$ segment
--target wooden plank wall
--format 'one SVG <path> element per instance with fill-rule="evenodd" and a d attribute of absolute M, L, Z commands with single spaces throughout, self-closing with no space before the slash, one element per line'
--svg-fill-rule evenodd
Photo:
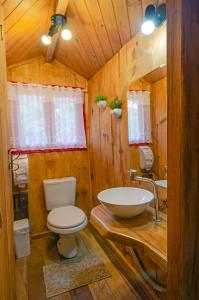
<path fill-rule="evenodd" d="M 168 193 L 168 268 L 168 299 L 174 300 L 177 299 L 194 299 L 196 298 L 186 297 L 182 298 L 180 294 L 182 287 L 182 273 L 183 263 L 181 250 L 182 248 L 182 222 L 181 224 L 182 216 L 182 195 L 181 191 L 182 179 L 182 167 L 181 163 L 182 157 L 182 134 L 181 130 L 182 116 L 182 71 L 182 64 L 181 46 L 182 42 L 181 37 L 182 37 L 181 26 L 181 0 L 168 0 L 168 31 L 167 35 L 168 43 L 168 145 L 169 143 L 168 151 L 168 168 L 172 171 L 168 171 L 168 180 L 169 184 Z M 185 220 L 193 220 L 194 213 L 190 218 Z M 190 249 L 190 243 L 186 246 Z M 190 238 L 193 233 L 190 231 Z M 188 160 L 189 162 L 191 157 L 190 156 Z M 175 108 L 175 115 L 173 108 Z M 190 177 L 188 181 L 190 183 Z"/>
<path fill-rule="evenodd" d="M 198 199 L 199 191 L 199 141 L 198 137 L 199 119 L 198 117 L 199 113 L 199 71 L 198 64 L 199 42 L 199 8 L 197 0 L 188 1 L 182 0 L 168 0 L 168 92 L 168 165 L 169 169 L 168 178 L 169 182 L 168 197 L 168 263 L 168 299 L 173 300 L 178 299 L 185 300 L 190 299 L 199 300 L 199 236 L 198 231 L 199 209 L 199 203 Z"/>
<path fill-rule="evenodd" d="M 155 32 L 153 36 L 147 37 L 139 34 L 128 43 L 99 71 L 89 80 L 88 88 L 89 92 L 89 102 L 90 134 L 89 138 L 93 199 L 94 205 L 98 203 L 96 195 L 100 191 L 107 188 L 117 186 L 128 186 L 131 184 L 128 171 L 131 167 L 137 168 L 138 162 L 137 152 L 135 150 L 132 160 L 130 157 L 130 152 L 128 144 L 127 121 L 127 112 L 126 97 L 127 91 L 131 84 L 133 82 L 155 69 L 161 65 L 166 63 L 166 45 L 161 44 L 161 49 L 158 45 L 166 38 L 165 25 Z M 111 115 L 108 107 L 105 111 L 100 111 L 95 102 L 96 95 L 107 95 L 108 101 L 112 100 L 115 96 L 122 98 L 123 102 L 123 113 L 122 118 L 118 119 Z"/>
<path fill-rule="evenodd" d="M 5 48 L 5 44 L 3 19 L 2 14 L 3 10 L 2 8 L 2 4 L 0 4 L 0 25 L 3 26 L 1 29 L 0 50 L 0 146 L 0 213 L 0 299 L 5 300 L 15 300 L 15 269 L 14 262 L 13 227 L 13 212 L 11 196 L 11 178 L 8 166 L 9 165 L 8 152 L 9 147 L 8 136 L 7 108 L 7 101 L 6 78 L 6 71 Z"/>
<path fill-rule="evenodd" d="M 90 175 L 88 151 L 76 151 L 74 152 L 51 153 L 39 154 L 37 153 L 28 155 L 29 159 L 29 173 L 30 177 L 29 190 L 29 205 L 30 221 L 33 227 L 33 234 L 44 232 L 46 229 L 46 221 L 47 213 L 44 200 L 43 192 L 42 179 L 55 178 L 70 176 L 75 176 L 77 179 L 77 205 L 80 207 L 89 215 L 91 207 L 90 184 Z M 51 64 L 44 63 L 44 57 L 40 57 L 30 61 L 26 61 L 21 64 L 13 66 L 8 68 L 8 80 L 28 82 L 54 84 L 87 87 L 87 82 L 85 79 L 56 61 Z M 87 99 L 86 101 L 86 108 L 87 106 Z"/>
<path fill-rule="evenodd" d="M 153 146 L 153 150 L 155 159 L 154 170 L 158 177 L 159 178 L 163 179 L 165 174 L 164 173 L 164 168 L 167 164 L 167 81 L 166 77 L 155 82 L 151 83 L 151 89 L 152 111 L 152 128 Z"/>

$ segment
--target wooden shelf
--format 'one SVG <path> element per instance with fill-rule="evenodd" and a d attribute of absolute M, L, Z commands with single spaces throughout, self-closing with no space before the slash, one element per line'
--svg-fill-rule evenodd
<path fill-rule="evenodd" d="M 157 224 L 153 221 L 154 209 L 150 207 L 141 215 L 136 218 L 132 219 L 122 219 L 115 217 L 108 212 L 102 205 L 100 205 L 92 209 L 90 222 L 104 238 L 121 243 L 134 248 L 142 248 L 145 254 L 153 260 L 158 266 L 164 270 L 167 270 L 167 216 L 161 212 L 160 215 L 162 219 L 161 223 Z"/>

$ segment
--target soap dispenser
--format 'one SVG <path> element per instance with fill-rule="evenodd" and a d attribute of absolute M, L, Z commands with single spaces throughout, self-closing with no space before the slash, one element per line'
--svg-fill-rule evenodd
<path fill-rule="evenodd" d="M 154 157 L 152 149 L 148 146 L 140 146 L 139 149 L 140 165 L 140 167 L 144 174 L 145 173 L 150 173 L 151 170 L 153 166 L 154 162 Z"/>

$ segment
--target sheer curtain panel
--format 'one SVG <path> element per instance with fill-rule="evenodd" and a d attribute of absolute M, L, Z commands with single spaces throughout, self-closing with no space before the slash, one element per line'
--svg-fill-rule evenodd
<path fill-rule="evenodd" d="M 151 129 L 150 108 L 150 92 L 146 91 L 129 91 L 127 95 L 128 111 L 128 132 L 129 144 L 132 145 L 139 145 L 151 143 Z"/>
<path fill-rule="evenodd" d="M 10 111 L 11 146 L 21 152 L 35 151 L 56 150 L 79 149 L 85 149 L 86 147 L 85 122 L 84 115 L 84 93 L 82 89 L 76 88 L 53 86 L 49 86 L 34 84 L 13 83 L 9 81 L 8 86 L 8 95 Z"/>

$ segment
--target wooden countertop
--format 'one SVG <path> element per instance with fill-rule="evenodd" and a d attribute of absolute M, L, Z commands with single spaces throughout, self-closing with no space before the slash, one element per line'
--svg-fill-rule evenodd
<path fill-rule="evenodd" d="M 90 222 L 97 230 L 103 237 L 135 248 L 142 248 L 145 254 L 149 257 L 158 265 L 163 269 L 167 271 L 167 217 L 165 213 L 160 213 L 161 219 L 162 217 L 161 223 L 156 224 L 152 219 L 154 214 L 154 209 L 150 207 L 143 213 L 139 216 L 133 219 L 122 219 L 115 217 L 108 212 L 102 205 L 100 205 L 92 209 L 91 215 Z"/>

